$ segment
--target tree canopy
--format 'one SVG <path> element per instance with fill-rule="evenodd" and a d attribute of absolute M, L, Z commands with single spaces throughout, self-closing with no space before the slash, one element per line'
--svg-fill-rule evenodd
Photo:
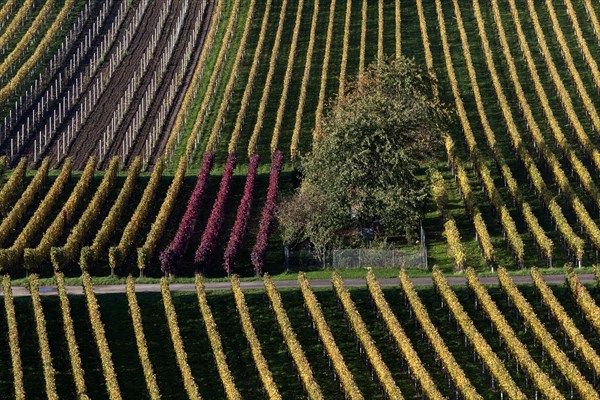
<path fill-rule="evenodd" d="M 372 65 L 349 86 L 345 94 L 336 101 L 323 117 L 322 124 L 316 134 L 317 139 L 311 152 L 302 157 L 301 167 L 302 181 L 295 195 L 282 204 L 279 211 L 279 221 L 284 242 L 288 244 L 309 241 L 317 250 L 343 238 L 361 237 L 365 231 L 386 236 L 404 235 L 415 231 L 429 187 L 417 178 L 418 171 L 429 163 L 439 145 L 448 120 L 448 112 L 432 94 L 432 87 L 435 83 L 425 69 L 417 66 L 413 60 L 401 57 L 397 59 L 386 59 Z"/>

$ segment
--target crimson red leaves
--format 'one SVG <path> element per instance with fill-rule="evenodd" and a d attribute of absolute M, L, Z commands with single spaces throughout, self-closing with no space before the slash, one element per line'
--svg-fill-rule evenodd
<path fill-rule="evenodd" d="M 214 159 L 214 152 L 207 152 L 204 156 L 201 169 L 200 169 L 195 187 L 188 202 L 185 213 L 180 223 L 174 239 L 160 255 L 161 267 L 162 271 L 171 273 L 175 271 L 177 262 L 183 257 L 196 224 L 200 211 L 204 194 L 207 186 Z"/>
<path fill-rule="evenodd" d="M 234 264 L 243 241 L 251 211 L 252 205 L 252 200 L 256 178 L 256 174 L 259 163 L 259 154 L 254 154 L 249 161 L 249 166 L 244 189 L 244 193 L 237 211 L 236 219 L 224 254 L 224 269 L 229 275 Z"/>
<path fill-rule="evenodd" d="M 262 211 L 259 227 L 259 231 L 257 235 L 256 241 L 251 253 L 251 262 L 257 274 L 262 272 L 268 244 L 268 238 L 273 226 L 274 218 L 274 214 L 276 207 L 276 202 L 279 189 L 279 178 L 283 162 L 283 153 L 278 150 L 273 153 L 270 171 L 270 175 L 266 201 Z"/>
<path fill-rule="evenodd" d="M 205 266 L 210 259 L 215 249 L 221 228 L 224 219 L 226 202 L 229 196 L 231 186 L 232 178 L 236 163 L 235 154 L 230 154 L 226 163 L 216 200 L 214 204 L 199 246 L 195 253 L 194 262 L 197 266 Z"/>

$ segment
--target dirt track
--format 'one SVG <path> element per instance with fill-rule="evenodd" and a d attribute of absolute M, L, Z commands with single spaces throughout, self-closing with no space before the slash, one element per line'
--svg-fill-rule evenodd
<path fill-rule="evenodd" d="M 94 287 L 94 292 L 98 294 L 125 293 L 126 289 L 125 285 L 102 285 Z M 206 291 L 225 290 L 231 290 L 230 282 L 205 282 Z M 153 292 L 160 293 L 161 289 L 160 284 L 136 284 L 136 292 Z M 195 291 L 195 286 L 194 283 L 170 284 L 171 291 L 191 292 Z M 564 275 L 545 275 L 544 278 L 548 284 L 562 284 L 566 281 Z M 309 280 L 312 288 L 331 288 L 331 281 L 326 279 Z M 242 289 L 264 289 L 262 281 L 242 281 L 241 285 Z M 367 284 L 364 279 L 350 278 L 352 279 L 344 279 L 344 284 L 349 287 L 363 287 Z M 433 284 L 431 277 L 419 277 L 411 279 L 415 286 L 429 286 Z M 295 279 L 286 281 L 275 281 L 275 285 L 279 288 L 298 288 L 298 283 Z M 377 281 L 384 287 L 399 286 L 398 278 L 382 278 Z M 498 278 L 494 276 L 483 276 L 479 278 L 482 284 L 498 285 Z M 465 285 L 467 280 L 463 277 L 446 277 L 450 285 Z M 529 275 L 512 277 L 516 284 L 529 284 L 533 281 Z M 44 295 L 57 295 L 56 286 L 40 287 L 40 293 Z M 13 287 L 13 296 L 29 296 L 29 290 L 24 287 Z M 75 295 L 83 295 L 82 286 L 67 286 L 67 293 Z M 578 278 L 583 283 L 594 283 L 594 276 L 590 274 L 579 274 Z M 0 288 L 0 294 L 4 293 Z"/>

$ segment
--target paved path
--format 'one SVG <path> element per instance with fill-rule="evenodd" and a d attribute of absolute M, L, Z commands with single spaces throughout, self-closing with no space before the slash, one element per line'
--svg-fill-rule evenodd
<path fill-rule="evenodd" d="M 94 287 L 94 292 L 98 294 L 125 293 L 126 288 L 124 284 L 116 285 L 99 285 Z M 225 290 L 230 290 L 230 282 L 205 282 L 206 291 Z M 195 291 L 194 283 L 174 283 L 170 285 L 171 291 L 191 292 Z M 137 293 L 150 292 L 161 292 L 160 284 L 136 284 Z M 241 289 L 264 289 L 262 281 L 241 281 Z M 343 283 L 349 287 L 357 287 L 366 286 L 365 280 L 360 278 L 346 278 Z M 277 288 L 297 288 L 299 283 L 295 280 L 286 280 L 282 281 L 274 281 Z M 431 277 L 416 277 L 411 279 L 414 285 L 425 286 L 434 284 Z M 310 281 L 312 288 L 331 287 L 331 281 L 327 279 L 315 279 Z M 565 280 L 564 275 L 544 275 L 546 282 L 553 284 L 562 284 Z M 398 278 L 380 278 L 378 280 L 381 286 L 399 286 Z M 530 275 L 517 275 L 512 277 L 516 284 L 525 284 L 533 282 Z M 12 288 L 14 296 L 29 296 L 28 288 L 21 286 L 16 286 Z M 40 295 L 57 295 L 57 289 L 53 286 L 41 286 Z M 462 277 L 446 277 L 450 285 L 466 285 L 466 279 Z M 494 276 L 483 276 L 479 278 L 483 284 L 498 285 L 498 278 Z M 67 286 L 67 293 L 75 295 L 83 295 L 82 286 Z M 594 283 L 594 274 L 578 274 L 581 283 Z"/>

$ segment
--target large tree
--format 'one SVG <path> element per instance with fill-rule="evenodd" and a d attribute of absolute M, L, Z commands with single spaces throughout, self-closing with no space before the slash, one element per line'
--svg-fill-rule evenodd
<path fill-rule="evenodd" d="M 279 215 L 280 226 L 283 238 L 287 244 L 308 241 L 318 250 L 326 248 L 332 241 L 359 236 L 366 229 L 380 236 L 405 235 L 415 231 L 428 190 L 427 184 L 417 178 L 417 172 L 428 164 L 440 142 L 447 123 L 447 111 L 432 94 L 432 87 L 435 83 L 427 72 L 409 59 L 402 57 L 398 59 L 386 59 L 372 65 L 350 85 L 348 91 L 336 101 L 324 116 L 321 127 L 315 135 L 318 139 L 310 153 L 302 157 L 301 170 L 303 178 L 297 193 L 281 205 Z"/>

